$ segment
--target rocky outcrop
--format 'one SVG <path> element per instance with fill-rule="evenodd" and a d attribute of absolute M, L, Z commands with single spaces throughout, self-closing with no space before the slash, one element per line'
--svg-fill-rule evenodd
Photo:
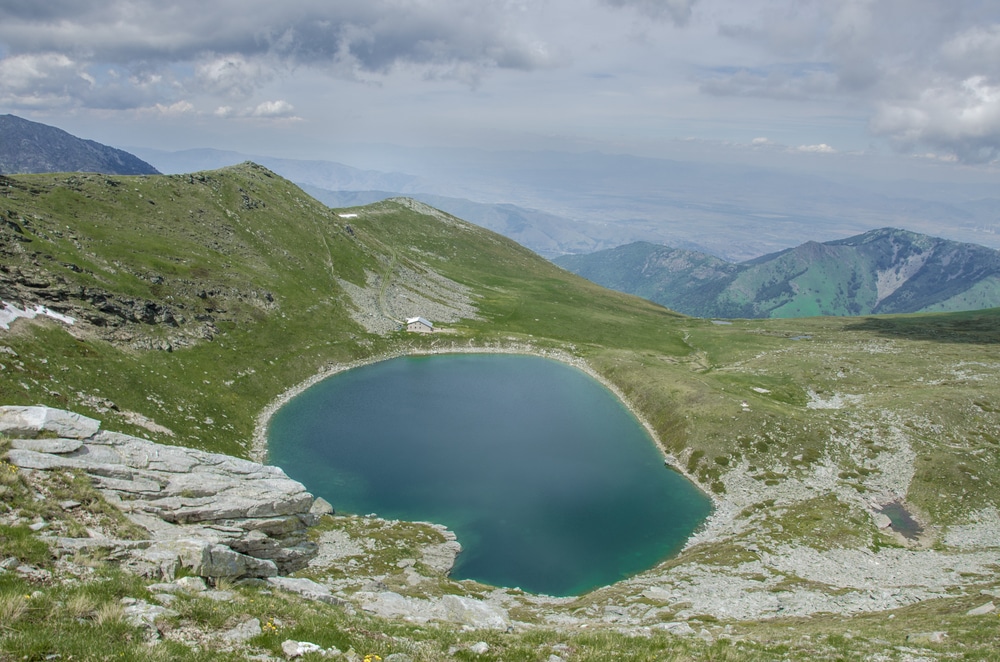
<path fill-rule="evenodd" d="M 475 629 L 494 629 L 505 630 L 513 626 L 506 609 L 498 605 L 468 597 L 448 594 L 438 599 L 427 600 L 418 598 L 407 597 L 391 591 L 382 591 L 377 593 L 360 593 L 358 597 L 362 598 L 362 607 L 365 611 L 387 618 L 398 618 L 412 622 L 421 623 L 432 621 L 440 621 L 456 623 Z"/>
<path fill-rule="evenodd" d="M 322 515 L 333 511 L 327 502 L 315 499 L 300 483 L 287 477 L 280 468 L 204 451 L 158 444 L 123 434 L 100 430 L 100 422 L 74 413 L 43 407 L 0 407 L 0 435 L 12 439 L 7 461 L 23 469 L 40 471 L 75 470 L 88 474 L 96 486 L 132 520 L 150 533 L 145 541 L 120 541 L 103 538 L 56 540 L 57 546 L 70 552 L 91 548 L 110 548 L 128 564 L 149 576 L 173 577 L 181 566 L 203 577 L 270 577 L 304 568 L 317 553 L 317 545 L 307 539 L 306 529 Z"/>

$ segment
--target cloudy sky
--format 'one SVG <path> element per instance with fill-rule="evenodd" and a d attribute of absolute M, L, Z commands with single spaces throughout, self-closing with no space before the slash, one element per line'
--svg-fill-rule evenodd
<path fill-rule="evenodd" d="M 681 153 L 738 154 L 743 158 L 855 159 L 876 155 L 982 174 L 1000 171 L 1000 3 L 995 0 L 289 0 L 43 0 L 0 0 L 0 113 L 12 113 L 114 145 L 174 149 L 212 147 L 279 156 L 336 160 L 344 144 L 378 142 L 423 146 L 589 150 L 669 157 Z"/>

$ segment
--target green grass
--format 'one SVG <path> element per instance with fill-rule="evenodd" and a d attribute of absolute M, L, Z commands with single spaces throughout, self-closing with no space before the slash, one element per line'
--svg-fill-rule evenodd
<path fill-rule="evenodd" d="M 726 326 L 681 316 L 646 301 L 600 288 L 553 266 L 508 240 L 460 221 L 430 217 L 394 201 L 356 209 L 350 235 L 336 214 L 262 168 L 243 166 L 191 176 L 147 177 L 41 175 L 13 178 L 0 212 L 23 228 L 22 242 L 0 225 L 1 279 L 14 279 L 13 269 L 51 281 L 48 290 L 98 289 L 123 306 L 126 300 L 170 307 L 178 326 L 131 323 L 118 328 L 66 328 L 53 320 L 19 321 L 0 337 L 0 404 L 49 404 L 102 419 L 105 429 L 246 457 L 257 416 L 277 396 L 329 365 L 406 351 L 469 345 L 551 348 L 579 357 L 620 390 L 654 430 L 662 444 L 705 489 L 724 496 L 733 471 L 746 471 L 757 502 L 740 505 L 773 543 L 875 549 L 888 545 L 857 506 L 902 438 L 916 457 L 906 500 L 938 525 L 968 522 L 970 512 L 1000 506 L 1000 407 L 996 347 L 1000 337 L 1000 310 L 920 316 L 744 320 Z M 896 611 L 897 632 L 873 616 L 729 624 L 745 641 L 707 643 L 664 634 L 634 639 L 607 629 L 594 633 L 540 629 L 510 634 L 463 633 L 448 627 L 392 623 L 240 588 L 232 605 L 185 598 L 171 627 L 219 631 L 246 614 L 285 621 L 280 632 L 263 635 L 254 645 L 277 654 L 282 639 L 295 637 L 365 653 L 407 652 L 417 659 L 470 659 L 466 646 L 483 637 L 492 647 L 485 659 L 544 660 L 554 652 L 572 659 L 847 659 L 905 643 L 905 632 L 935 630 L 934 617 L 955 624 L 950 653 L 985 654 L 996 634 L 944 611 L 968 609 L 961 598 Z M 451 335 L 369 334 L 350 317 L 352 303 L 339 283 L 365 284 L 367 274 L 396 277 L 400 268 L 437 273 L 471 288 L 480 319 L 458 321 Z M 94 627 L 94 617 L 66 618 L 58 605 L 76 598 L 68 587 L 31 587 L 8 575 L 1 594 L 19 626 L 1 632 L 12 659 L 45 657 L 47 651 L 98 651 L 93 657 L 156 657 L 127 626 Z M 69 498 L 120 535 L 134 535 L 77 475 L 66 472 L 38 485 L 53 498 L 35 502 L 23 477 L 0 464 L 1 501 L 28 520 L 43 516 L 61 536 L 85 533 L 52 503 Z M 342 524 L 380 548 L 364 567 L 404 592 L 395 563 L 411 557 L 423 529 L 409 524 L 390 530 L 361 520 Z M 22 524 L 0 527 L 0 554 L 52 568 L 49 547 Z M 855 502 L 821 494 L 775 508 L 774 496 L 787 482 L 803 480 L 828 465 L 833 487 L 856 492 Z M 668 564 L 725 565 L 750 559 L 738 539 L 699 545 Z M 98 606 L 143 594 L 131 578 L 111 578 Z M 185 659 L 213 659 L 209 653 L 167 642 L 165 650 Z M 50 602 L 21 606 L 17 594 L 51 591 Z M 430 592 L 468 590 L 443 580 L 426 588 Z M 57 309 L 75 300 L 54 295 L 48 302 Z M 92 632 L 113 632 L 113 640 L 101 644 Z M 172 432 L 142 426 L 137 414 Z M 839 408 L 815 408 L 816 402 L 839 403 Z M 170 342 L 170 352 L 148 347 Z M 808 642 L 789 633 L 812 633 Z"/>

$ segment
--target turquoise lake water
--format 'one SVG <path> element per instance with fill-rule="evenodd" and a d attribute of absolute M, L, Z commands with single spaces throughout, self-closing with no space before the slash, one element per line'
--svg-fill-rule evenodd
<path fill-rule="evenodd" d="M 609 390 L 584 372 L 557 361 L 522 355 L 457 354 L 393 359 L 339 373 L 306 390 L 274 414 L 269 427 L 269 460 L 343 513 L 375 513 L 383 518 L 442 523 L 455 532 L 463 549 L 450 576 L 556 596 L 576 595 L 645 570 L 676 552 L 711 511 L 710 500 L 682 475 L 668 469 L 644 428 Z"/>

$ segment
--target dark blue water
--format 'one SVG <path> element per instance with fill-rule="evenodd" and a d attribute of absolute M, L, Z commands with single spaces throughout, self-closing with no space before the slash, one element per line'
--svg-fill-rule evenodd
<path fill-rule="evenodd" d="M 647 569 L 678 550 L 710 511 L 710 501 L 684 477 L 668 469 L 645 430 L 614 395 L 586 373 L 562 363 L 532 356 L 483 354 L 399 358 L 347 371 L 318 383 L 277 411 L 269 428 L 269 459 L 314 492 L 330 501 L 339 512 L 376 513 L 383 518 L 434 521 L 454 530 L 463 548 L 451 577 L 553 595 L 575 595 Z"/>

